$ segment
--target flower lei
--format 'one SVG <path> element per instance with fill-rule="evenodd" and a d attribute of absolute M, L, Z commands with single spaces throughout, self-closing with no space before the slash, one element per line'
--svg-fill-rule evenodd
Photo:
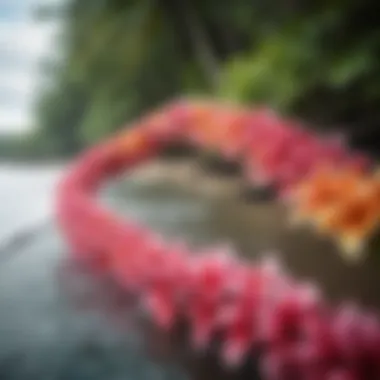
<path fill-rule="evenodd" d="M 99 205 L 94 196 L 98 187 L 104 180 L 155 156 L 163 146 L 177 140 L 184 140 L 206 149 L 218 151 L 224 158 L 241 160 L 247 180 L 254 184 L 272 184 L 289 204 L 294 221 L 310 222 L 322 231 L 333 234 L 347 251 L 357 251 L 377 226 L 379 211 L 380 188 L 377 176 L 369 171 L 369 160 L 364 156 L 352 153 L 340 139 L 316 137 L 293 121 L 283 121 L 268 110 L 251 110 L 206 102 L 177 102 L 137 121 L 136 126 L 89 150 L 76 162 L 60 184 L 57 202 L 57 220 L 76 258 L 111 274 L 123 288 L 138 295 L 154 321 L 164 329 L 170 329 L 181 316 L 189 323 L 193 346 L 205 350 L 217 332 L 223 337 L 220 352 L 223 363 L 237 365 L 253 352 L 260 353 L 259 365 L 262 377 L 268 379 L 343 380 L 361 380 L 380 379 L 380 322 L 376 315 L 359 310 L 355 305 L 346 304 L 334 309 L 324 301 L 317 287 L 308 283 L 296 283 L 274 259 L 254 264 L 245 262 L 228 249 L 214 248 L 193 255 L 185 244 L 170 242 L 131 221 L 122 220 Z"/>

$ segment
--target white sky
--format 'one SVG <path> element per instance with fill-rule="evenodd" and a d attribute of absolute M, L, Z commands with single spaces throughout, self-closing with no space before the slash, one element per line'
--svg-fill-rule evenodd
<path fill-rule="evenodd" d="M 0 0 L 0 133 L 7 132 L 18 132 L 23 131 L 34 125 L 33 105 L 38 91 L 38 85 L 42 77 L 38 64 L 44 56 L 53 55 L 54 51 L 53 39 L 59 28 L 59 20 L 41 23 L 33 19 L 34 8 L 39 4 L 46 4 L 62 2 L 62 0 Z"/>

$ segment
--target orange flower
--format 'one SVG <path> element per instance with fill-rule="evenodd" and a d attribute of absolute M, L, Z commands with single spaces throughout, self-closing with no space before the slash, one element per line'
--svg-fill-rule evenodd
<path fill-rule="evenodd" d="M 220 131 L 218 123 L 218 115 L 220 115 L 221 110 L 213 105 L 203 104 L 205 105 L 200 105 L 194 108 L 192 120 L 190 130 L 191 138 L 201 145 L 207 148 L 216 148 L 217 136 Z"/>
<path fill-rule="evenodd" d="M 140 128 L 133 128 L 121 134 L 116 140 L 117 148 L 121 153 L 128 154 L 138 154 L 149 146 L 149 134 L 147 130 L 139 127 Z"/>
<path fill-rule="evenodd" d="M 242 153 L 245 141 L 245 133 L 247 129 L 247 112 L 242 111 L 241 109 L 236 112 L 226 112 L 220 122 L 219 130 L 220 132 L 218 138 L 218 147 L 220 151 L 228 156 L 235 156 Z"/>
<path fill-rule="evenodd" d="M 336 236 L 339 245 L 345 253 L 350 255 L 353 258 L 357 258 L 363 250 L 366 243 L 378 226 L 380 217 L 380 184 L 378 180 L 368 179 L 362 182 L 355 193 L 353 193 L 342 199 L 336 207 L 330 210 L 330 213 L 325 218 L 323 224 L 324 230 Z"/>
<path fill-rule="evenodd" d="M 324 219 L 325 215 L 339 203 L 341 199 L 354 190 L 358 183 L 359 179 L 359 173 L 347 171 L 340 173 L 330 170 L 322 170 L 316 173 L 313 177 L 301 184 L 295 191 L 293 196 L 295 207 L 293 214 L 293 221 L 298 222 L 311 221 L 318 227 Z"/>

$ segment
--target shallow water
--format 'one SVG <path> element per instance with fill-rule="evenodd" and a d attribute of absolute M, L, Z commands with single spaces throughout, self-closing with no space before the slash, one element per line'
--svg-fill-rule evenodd
<path fill-rule="evenodd" d="M 164 379 L 252 379 L 252 368 L 246 366 L 237 374 L 222 370 L 213 356 L 193 353 L 177 334 L 170 336 L 156 331 L 144 321 L 135 303 L 107 280 L 87 272 L 70 261 L 67 249 L 52 221 L 20 244 L 9 248 L 5 260 L 0 256 L 0 380 L 53 379 L 142 379 L 147 380 Z M 232 192 L 205 191 L 205 182 L 199 177 L 191 177 L 196 186 L 177 186 L 169 179 L 159 180 L 160 176 L 148 181 L 138 174 L 107 187 L 103 194 L 103 201 L 123 215 L 149 225 L 169 237 L 182 237 L 196 247 L 224 240 L 232 241 L 243 254 L 256 258 L 268 250 L 277 250 L 291 272 L 304 278 L 319 281 L 331 299 L 354 298 L 368 304 L 380 306 L 378 264 L 373 257 L 362 266 L 351 267 L 343 262 L 332 245 L 305 231 L 291 231 L 287 226 L 283 210 L 271 202 L 260 201 L 249 204 L 240 200 Z M 0 189 L 4 205 L 0 206 L 1 236 L 3 240 L 32 222 L 48 216 L 51 212 L 53 196 L 52 191 L 60 174 L 60 168 L 8 168 L 0 170 Z"/>
<path fill-rule="evenodd" d="M 60 175 L 59 169 L 15 167 L 13 172 L 9 167 L 1 173 L 3 197 L 7 199 L 7 204 L 0 213 L 2 221 L 2 243 L 11 241 L 2 247 L 0 258 L 0 380 L 59 379 L 139 379 L 143 380 L 190 379 L 198 380 L 215 378 L 226 379 L 247 379 L 246 368 L 234 373 L 222 370 L 215 358 L 190 351 L 178 334 L 170 335 L 157 331 L 146 321 L 135 301 L 130 299 L 108 280 L 88 272 L 69 259 L 68 250 L 52 220 L 22 239 L 20 244 L 14 244 L 33 223 L 40 224 L 42 218 L 50 218 L 53 201 L 52 191 Z M 152 193 L 129 183 L 125 186 L 116 185 L 115 189 L 127 189 L 127 193 L 119 197 L 107 195 L 107 202 L 116 204 L 129 215 L 162 225 L 164 220 L 169 232 L 175 221 L 182 220 L 171 232 L 172 236 L 183 229 L 186 233 L 191 230 L 194 236 L 206 238 L 207 232 L 197 228 L 199 221 L 204 219 L 209 212 L 204 201 L 190 199 L 185 195 L 153 190 L 155 200 L 152 204 Z"/>
<path fill-rule="evenodd" d="M 38 220 L 45 220 L 51 213 L 53 202 L 53 189 L 62 172 L 62 167 L 57 165 L 35 166 L 22 166 L 14 164 L 6 164 L 2 163 L 0 167 L 0 242 L 10 236 L 18 230 L 33 224 Z"/>
<path fill-rule="evenodd" d="M 234 178 L 216 180 L 200 171 L 201 175 L 192 173 L 188 179 L 174 180 L 170 176 L 162 180 L 158 177 L 153 177 L 148 186 L 147 181 L 141 183 L 139 173 L 114 186 L 110 186 L 108 203 L 115 211 L 146 224 L 170 237 L 181 237 L 195 246 L 210 245 L 220 242 L 232 243 L 241 255 L 249 257 L 254 260 L 273 253 L 278 256 L 290 273 L 305 281 L 311 281 L 320 284 L 327 297 L 333 301 L 350 300 L 372 307 L 380 308 L 380 255 L 373 249 L 362 263 L 355 264 L 345 261 L 332 242 L 305 228 L 292 228 L 288 222 L 285 208 L 278 203 L 271 200 L 257 200 L 249 202 L 241 198 L 241 184 Z M 218 187 L 230 187 L 229 191 L 219 191 Z M 214 191 L 205 191 L 213 184 Z M 183 164 L 183 172 L 188 169 L 187 164 Z M 179 177 L 176 171 L 173 177 Z M 123 199 L 122 205 L 118 200 Z"/>

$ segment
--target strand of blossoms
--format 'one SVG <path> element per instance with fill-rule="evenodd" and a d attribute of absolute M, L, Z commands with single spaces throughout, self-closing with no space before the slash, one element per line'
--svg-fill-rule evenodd
<path fill-rule="evenodd" d="M 222 247 L 214 247 L 201 252 L 192 252 L 184 243 L 170 242 L 131 221 L 125 221 L 101 206 L 96 200 L 97 190 L 106 180 L 155 156 L 163 146 L 177 139 L 189 139 L 205 148 L 219 149 L 225 156 L 242 158 L 248 172 L 255 181 L 271 181 L 285 194 L 313 171 L 322 151 L 324 160 L 329 156 L 329 167 L 341 167 L 359 174 L 364 170 L 361 157 L 353 158 L 341 144 L 332 143 L 315 148 L 315 156 L 303 168 L 304 160 L 288 159 L 288 175 L 281 174 L 275 164 L 281 149 L 289 149 L 284 141 L 291 140 L 300 156 L 297 138 L 314 147 L 318 140 L 303 130 L 287 125 L 278 125 L 277 118 L 266 111 L 226 110 L 222 107 L 212 104 L 180 102 L 139 120 L 135 127 L 88 151 L 75 163 L 60 185 L 57 200 L 57 217 L 63 232 L 76 258 L 111 274 L 123 288 L 138 295 L 154 321 L 164 329 L 171 329 L 179 318 L 185 318 L 189 325 L 194 346 L 205 350 L 217 334 L 223 338 L 220 353 L 222 360 L 229 365 L 237 365 L 249 355 L 257 356 L 262 377 L 271 380 L 303 379 L 308 380 L 368 380 L 380 378 L 380 323 L 376 314 L 359 310 L 355 305 L 348 304 L 333 308 L 324 301 L 317 287 L 311 284 L 295 282 L 273 259 L 252 265 L 240 259 L 231 251 Z M 297 137 L 288 137 L 288 130 L 295 130 Z"/>

